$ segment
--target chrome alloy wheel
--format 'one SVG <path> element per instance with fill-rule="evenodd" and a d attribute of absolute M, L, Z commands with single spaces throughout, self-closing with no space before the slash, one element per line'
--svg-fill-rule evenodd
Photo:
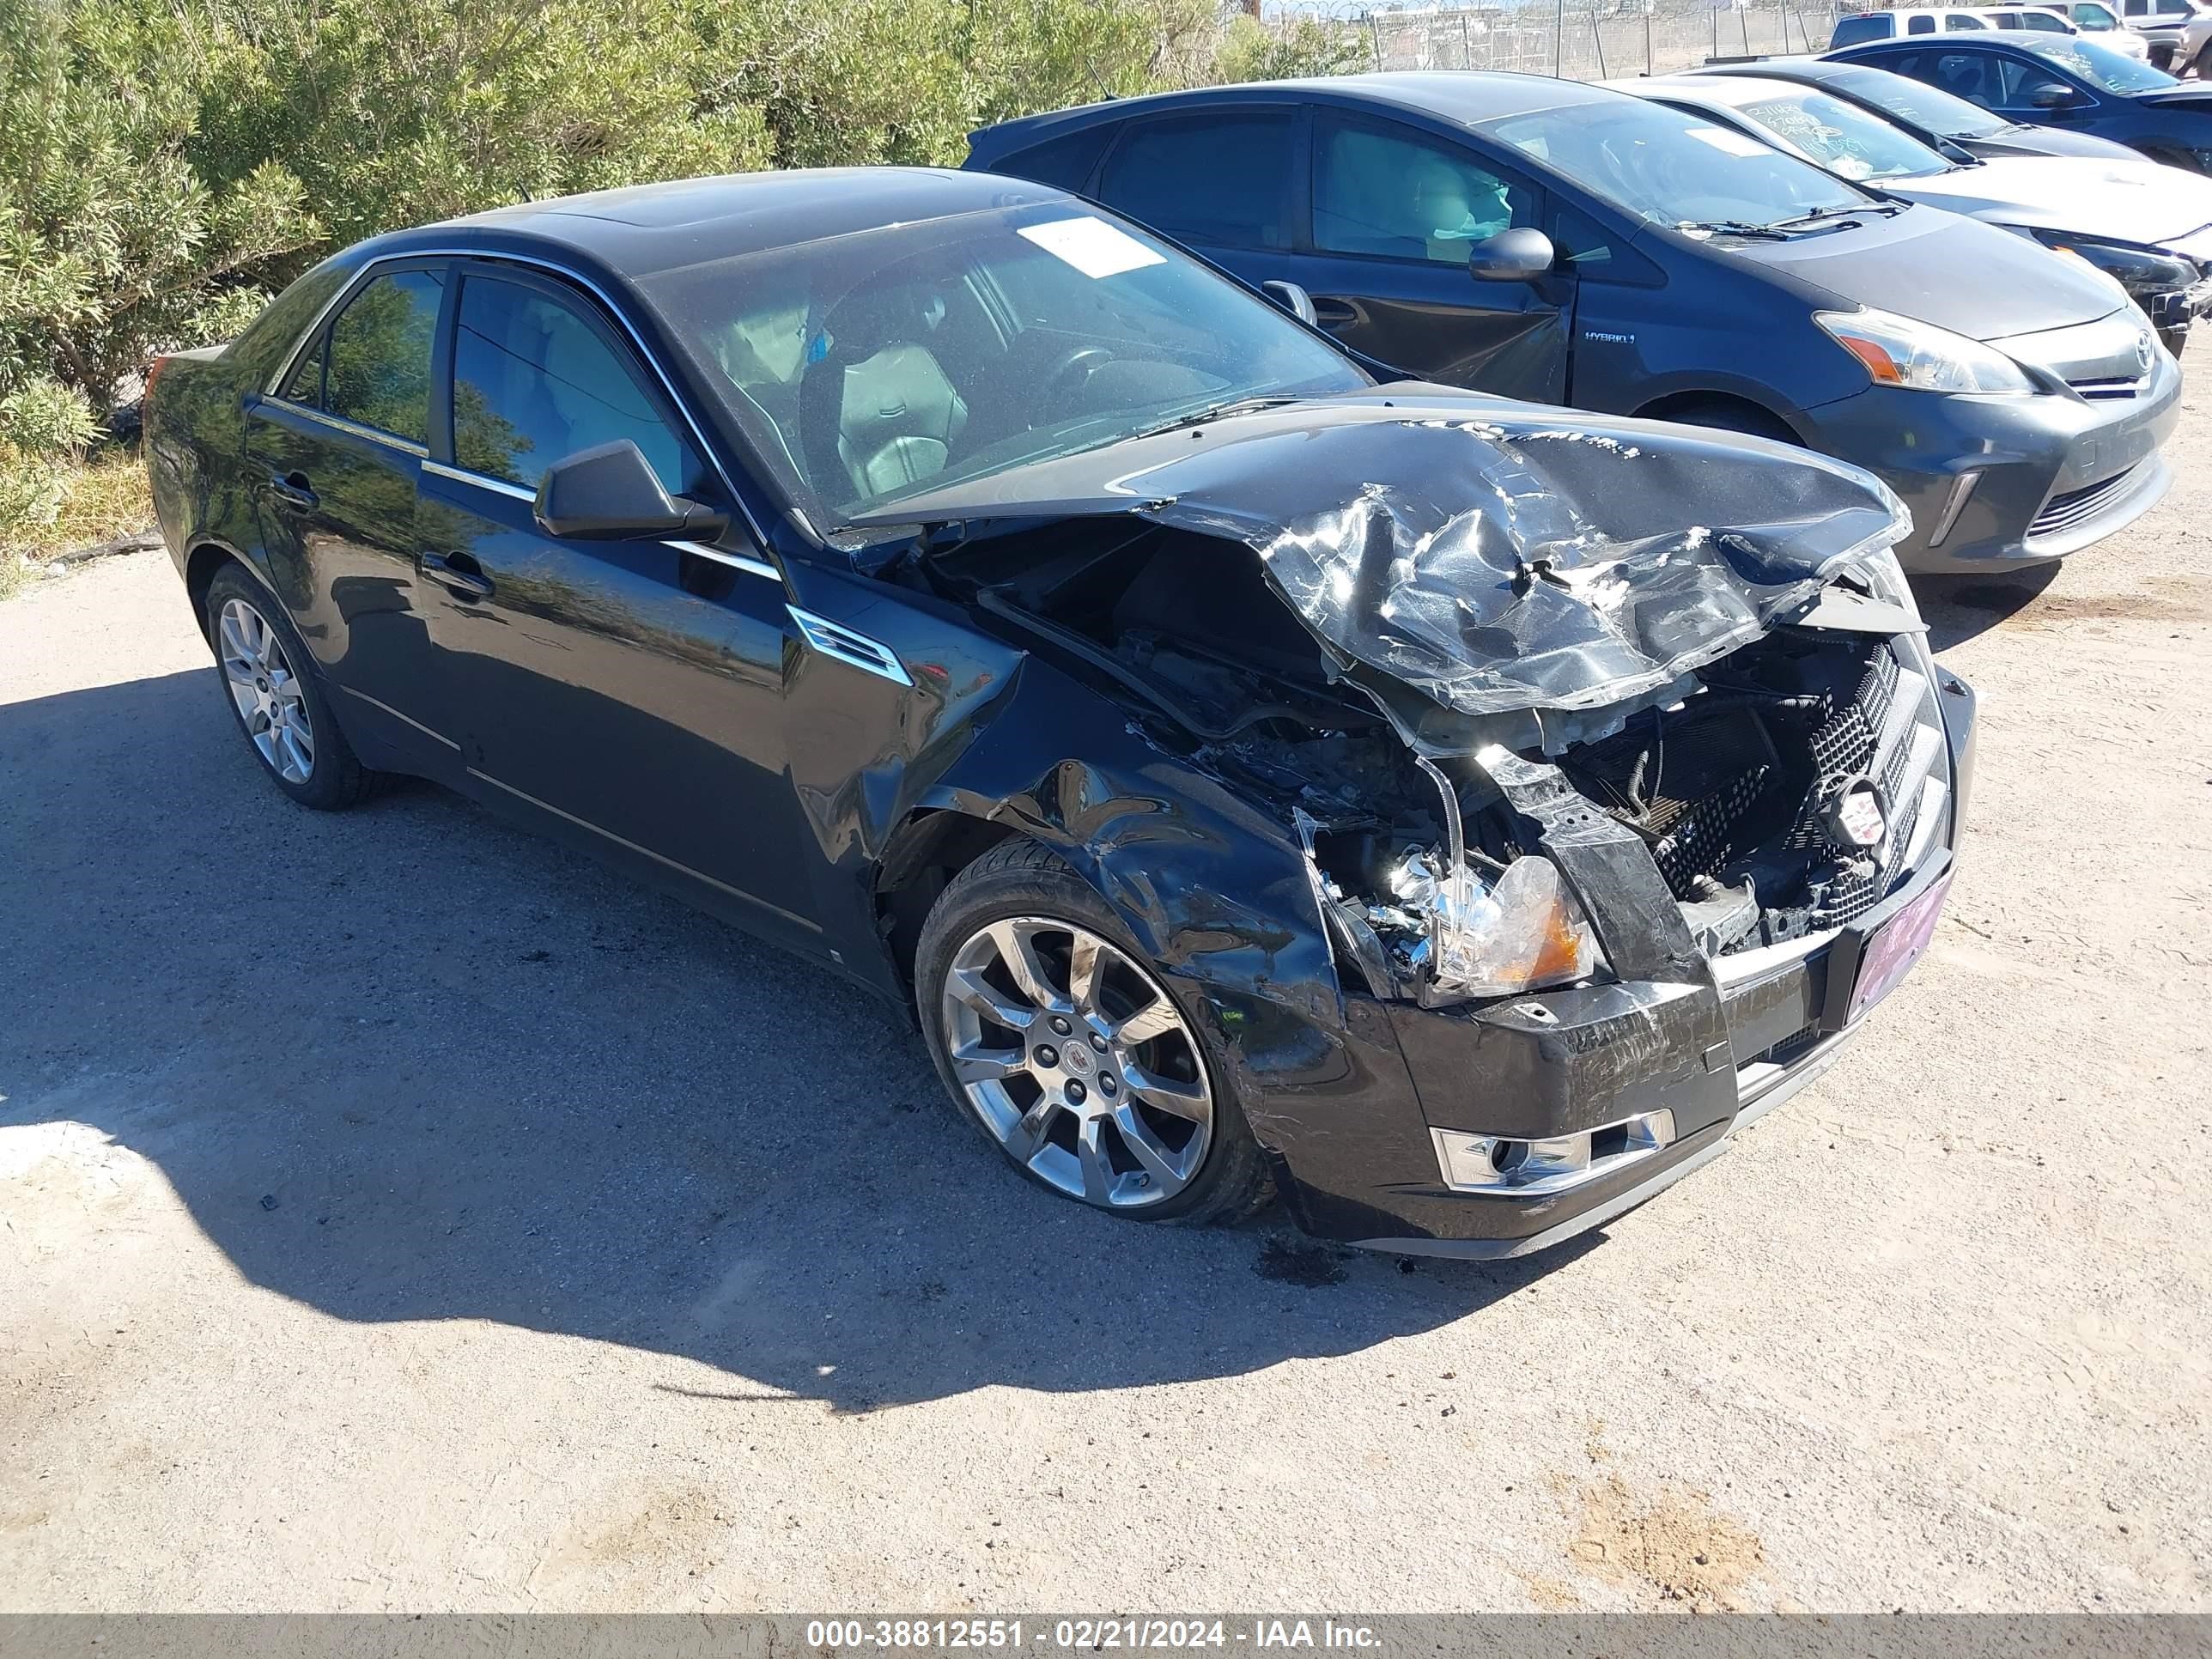
<path fill-rule="evenodd" d="M 1009 1156 L 1058 1190 L 1100 1207 L 1135 1210 L 1161 1203 L 1181 1193 L 1198 1173 L 1212 1139 L 1214 1105 L 1196 1041 L 1176 1004 L 1152 974 L 1103 937 L 1072 923 L 1024 915 L 993 921 L 969 937 L 954 955 L 942 997 L 943 1031 L 954 1075 L 975 1110 Z"/>
<path fill-rule="evenodd" d="M 234 599 L 224 604 L 218 620 L 218 647 L 222 671 L 246 731 L 265 763 L 285 781 L 303 785 L 312 775 L 314 761 L 313 733 L 301 684 L 276 635 L 266 619 L 245 600 Z"/>

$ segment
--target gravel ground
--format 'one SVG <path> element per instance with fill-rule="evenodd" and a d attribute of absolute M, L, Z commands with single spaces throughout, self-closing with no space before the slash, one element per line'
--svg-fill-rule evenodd
<path fill-rule="evenodd" d="M 1020 1183 L 941 1104 L 920 1044 L 892 1012 L 804 965 L 421 788 L 337 817 L 294 810 L 255 774 L 163 554 L 101 561 L 0 608 L 0 1609 L 1190 1610 L 1297 1605 L 1373 1611 L 1692 1607 L 1832 1609 L 2211 1609 L 2212 1188 L 2212 362 L 2203 347 L 2178 453 L 2196 465 L 2158 512 L 2055 575 L 1932 588 L 1924 595 L 1942 657 L 1984 694 L 1980 771 L 1960 884 L 1930 957 L 1837 1069 L 1661 1201 L 1533 1264 L 1417 1267 L 1304 1243 L 1279 1214 L 1232 1232 L 1156 1231 L 1088 1214 Z"/>

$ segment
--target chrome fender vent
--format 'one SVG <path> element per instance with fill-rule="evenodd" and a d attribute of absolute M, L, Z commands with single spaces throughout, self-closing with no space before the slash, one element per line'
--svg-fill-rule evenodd
<path fill-rule="evenodd" d="M 866 635 L 796 607 L 787 605 L 787 610 L 808 645 L 823 654 L 907 688 L 913 686 L 912 679 L 897 657 L 884 645 Z"/>

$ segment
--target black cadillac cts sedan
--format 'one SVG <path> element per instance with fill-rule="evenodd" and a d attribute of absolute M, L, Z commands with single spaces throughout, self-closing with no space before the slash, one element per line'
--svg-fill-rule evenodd
<path fill-rule="evenodd" d="M 1856 468 L 1759 440 L 1532 407 L 1370 374 L 1293 315 L 1145 232 L 1052 189 L 974 173 L 878 170 L 693 181 L 538 204 L 371 240 L 305 275 L 235 342 L 160 365 L 146 416 L 158 513 L 242 736 L 276 787 L 306 806 L 344 807 L 391 773 L 430 777 L 851 975 L 911 1010 L 959 1109 L 1027 1176 L 1111 1213 L 1185 1222 L 1240 1216 L 1274 1188 L 1310 1231 L 1395 1249 L 1491 1257 L 1534 1249 L 1620 1212 L 1718 1153 L 1733 1131 L 1816 1074 L 1927 945 L 1947 888 L 1971 763 L 1972 693 L 1931 662 L 1890 548 L 1907 527 L 1893 495 Z"/>

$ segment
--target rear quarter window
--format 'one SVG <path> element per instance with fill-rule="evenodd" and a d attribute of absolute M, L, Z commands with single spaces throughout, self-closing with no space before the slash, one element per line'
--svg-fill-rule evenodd
<path fill-rule="evenodd" d="M 1120 124 L 1106 122 L 1010 153 L 999 160 L 985 165 L 987 170 L 1031 180 L 1067 191 L 1087 193 L 1091 177 L 1109 140 L 1120 130 Z"/>

